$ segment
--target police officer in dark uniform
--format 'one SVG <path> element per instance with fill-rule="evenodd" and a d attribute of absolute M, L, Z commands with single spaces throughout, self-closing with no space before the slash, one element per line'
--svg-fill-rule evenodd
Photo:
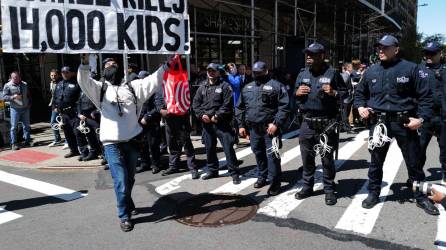
<path fill-rule="evenodd" d="M 153 174 L 157 174 L 161 169 L 161 164 L 160 160 L 161 154 L 160 150 L 161 138 L 161 130 L 160 126 L 161 116 L 161 109 L 165 108 L 165 104 L 162 91 L 158 91 L 149 98 L 144 104 L 141 111 L 140 115 L 139 122 L 143 128 L 143 145 L 141 155 L 142 160 L 139 166 L 137 166 L 136 171 L 137 173 L 145 171 L 151 166 L 152 172 Z"/>
<path fill-rule="evenodd" d="M 323 172 L 323 178 L 325 197 L 325 203 L 328 205 L 333 205 L 337 203 L 337 198 L 335 194 L 335 185 L 334 181 L 336 172 L 335 167 L 333 153 L 336 146 L 336 117 L 339 112 L 340 98 L 346 91 L 345 84 L 340 74 L 333 68 L 324 62 L 325 56 L 325 49 L 323 45 L 315 42 L 305 49 L 307 68 L 303 69 L 297 77 L 296 86 L 296 94 L 297 104 L 303 118 L 300 129 L 299 141 L 303 165 L 303 188 L 295 195 L 296 199 L 305 199 L 313 194 L 314 176 L 316 167 L 315 162 L 315 156 L 318 152 L 322 158 Z M 321 150 L 315 153 L 315 146 L 316 144 Z"/>
<path fill-rule="evenodd" d="M 408 171 L 408 185 L 411 187 L 413 181 L 425 181 L 425 174 L 419 160 L 419 156 L 421 152 L 420 139 L 416 130 L 422 126 L 424 121 L 430 119 L 432 112 L 432 95 L 429 89 L 429 73 L 424 69 L 411 62 L 398 58 L 399 51 L 398 40 L 390 35 L 386 35 L 379 42 L 377 47 L 380 63 L 373 65 L 365 72 L 356 92 L 354 104 L 363 120 L 369 118 L 371 124 L 369 144 L 369 150 L 371 154 L 371 161 L 368 174 L 369 180 L 368 189 L 370 194 L 362 203 L 363 208 L 369 209 L 375 206 L 379 201 L 383 172 L 383 166 L 389 147 L 391 138 L 395 137 L 404 158 Z M 423 209 L 427 213 L 433 215 L 439 215 L 438 209 L 420 192 L 415 192 L 414 196 L 417 202 L 417 206 Z"/>
<path fill-rule="evenodd" d="M 63 157 L 68 158 L 80 155 L 79 152 L 75 134 L 74 133 L 74 129 L 76 126 L 77 117 L 76 116 L 76 103 L 79 99 L 81 90 L 77 82 L 76 75 L 70 67 L 66 66 L 61 69 L 63 80 L 58 83 L 54 95 L 54 99 L 52 108 L 61 116 L 63 117 L 63 129 L 68 145 L 71 151 Z"/>
<path fill-rule="evenodd" d="M 246 85 L 243 89 L 236 108 L 237 121 L 239 125 L 239 133 L 241 137 L 246 137 L 249 130 L 251 148 L 255 155 L 256 159 L 259 176 L 253 188 L 261 188 L 267 184 L 267 178 L 270 178 L 271 183 L 268 191 L 268 195 L 273 196 L 280 193 L 281 183 L 281 161 L 278 149 L 280 146 L 280 129 L 285 125 L 289 111 L 289 99 L 287 91 L 283 84 L 270 78 L 266 63 L 259 61 L 253 65 L 252 69 L 254 76 L 254 81 Z"/>
<path fill-rule="evenodd" d="M 440 161 L 443 173 L 442 183 L 446 183 L 446 141 L 444 142 L 440 141 L 443 121 L 442 116 L 442 103 L 443 93 L 442 95 L 443 88 L 446 84 L 446 65 L 443 64 L 443 54 L 441 46 L 437 41 L 427 43 L 423 50 L 425 59 L 425 65 L 429 73 L 430 79 L 430 88 L 433 95 L 433 102 L 432 117 L 430 121 L 425 122 L 420 130 L 421 134 L 420 133 L 421 152 L 420 157 L 421 165 L 424 166 L 426 159 L 426 151 L 432 137 L 432 136 L 436 136 L 440 147 Z"/>
<path fill-rule="evenodd" d="M 208 79 L 202 82 L 195 95 L 193 102 L 193 109 L 197 118 L 202 121 L 203 127 L 203 133 L 202 137 L 205 145 L 207 158 L 207 165 L 205 169 L 206 174 L 201 178 L 205 180 L 218 177 L 219 166 L 216 148 L 217 138 L 220 140 L 225 154 L 228 169 L 234 184 L 241 184 L 239 176 L 236 155 L 234 149 L 234 134 L 231 126 L 231 122 L 234 115 L 233 108 L 233 102 L 232 89 L 229 83 L 221 79 L 217 64 L 211 62 L 207 67 L 207 71 Z"/>
<path fill-rule="evenodd" d="M 75 124 L 74 131 L 76 138 L 77 144 L 79 148 L 80 154 L 79 161 L 88 161 L 93 160 L 98 158 L 101 153 L 101 149 L 100 144 L 96 131 L 99 127 L 99 123 L 95 119 L 95 114 L 97 110 L 95 106 L 87 96 L 82 92 L 77 104 L 77 119 Z"/>

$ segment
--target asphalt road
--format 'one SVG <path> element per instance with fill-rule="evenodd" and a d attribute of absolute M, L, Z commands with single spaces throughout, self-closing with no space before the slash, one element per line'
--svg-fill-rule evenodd
<path fill-rule="evenodd" d="M 85 170 L 48 170 L 22 169 L 12 166 L 0 166 L 0 219 L 0 249 L 7 249 L 372 249 L 436 249 L 442 247 L 434 245 L 435 240 L 446 249 L 446 215 L 443 209 L 441 216 L 430 216 L 416 206 L 404 184 L 407 178 L 407 170 L 396 145 L 391 146 L 385 167 L 382 195 L 383 202 L 370 211 L 359 208 L 360 202 L 365 195 L 363 187 L 367 180 L 367 163 L 370 158 L 365 140 L 365 134 L 342 134 L 340 158 L 337 162 L 338 172 L 336 177 L 339 200 L 335 206 L 329 207 L 324 204 L 324 196 L 321 192 L 303 201 L 296 201 L 293 196 L 299 186 L 301 175 L 301 161 L 298 138 L 294 137 L 284 141 L 282 161 L 284 194 L 274 197 L 266 196 L 267 187 L 257 190 L 252 187 L 253 179 L 249 177 L 255 165 L 254 155 L 246 148 L 236 149 L 239 159 L 243 161 L 241 168 L 246 175 L 240 187 L 230 184 L 231 178 L 226 175 L 220 178 L 204 181 L 183 177 L 188 171 L 165 177 L 147 172 L 137 174 L 133 197 L 140 214 L 133 218 L 136 224 L 133 232 L 123 233 L 119 228 L 112 180 L 109 172 L 101 169 Z M 209 192 L 234 193 L 250 197 L 258 203 L 259 209 L 253 218 L 241 224 L 218 227 L 194 227 L 181 224 L 175 220 L 177 206 L 183 200 L 194 195 Z M 437 142 L 433 140 L 428 150 L 428 161 L 424 169 L 429 181 L 437 181 L 441 178 Z M 204 158 L 202 145 L 197 158 L 203 163 Z M 68 196 L 57 196 L 58 192 L 71 194 Z M 320 189 L 321 185 L 316 183 L 315 188 Z M 225 157 L 220 151 L 219 158 Z"/>

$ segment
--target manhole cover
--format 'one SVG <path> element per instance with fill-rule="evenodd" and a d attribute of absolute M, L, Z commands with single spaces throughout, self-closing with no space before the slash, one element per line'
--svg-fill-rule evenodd
<path fill-rule="evenodd" d="M 239 224 L 248 221 L 256 214 L 258 207 L 258 203 L 252 199 L 248 197 L 238 195 L 226 194 L 200 194 L 184 201 L 177 208 L 177 221 L 183 224 L 198 227 L 218 227 L 228 225 Z"/>

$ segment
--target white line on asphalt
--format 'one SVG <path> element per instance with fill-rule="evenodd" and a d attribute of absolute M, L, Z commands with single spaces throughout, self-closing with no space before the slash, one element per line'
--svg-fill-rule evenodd
<path fill-rule="evenodd" d="M 366 209 L 362 208 L 362 201 L 367 197 L 368 193 L 367 189 L 368 181 L 364 184 L 359 192 L 355 196 L 336 226 L 337 229 L 347 230 L 366 235 L 371 233 L 388 194 L 391 186 L 403 161 L 403 156 L 395 140 L 390 146 L 383 168 L 383 179 L 380 198 L 380 202 L 371 209 Z"/>
<path fill-rule="evenodd" d="M 81 198 L 87 195 L 76 191 L 55 185 L 48 183 L 17 175 L 11 174 L 0 170 L 0 181 L 21 187 L 27 189 L 41 193 L 46 195 L 51 196 L 68 201 L 69 201 Z"/>
<path fill-rule="evenodd" d="M 234 194 L 239 192 L 253 184 L 257 181 L 257 178 L 242 178 L 242 182 L 238 185 L 234 185 L 232 181 L 227 183 L 212 191 L 210 192 L 213 193 L 229 193 Z M 287 163 L 300 155 L 300 146 L 296 146 L 290 150 L 286 151 L 283 156 L 281 161 L 281 165 L 283 165 Z"/>
<path fill-rule="evenodd" d="M 437 245 L 438 249 L 445 250 L 446 250 L 446 212 L 442 205 L 437 205 L 438 208 L 440 212 L 440 214 L 438 218 L 438 226 L 436 238 L 435 243 Z"/>
<path fill-rule="evenodd" d="M 180 183 L 186 180 L 191 179 L 191 175 L 190 174 L 186 174 L 175 178 L 171 180 L 166 183 L 159 186 L 155 189 L 156 192 L 161 195 L 165 195 L 175 190 L 180 188 Z M 239 160 L 251 154 L 252 154 L 252 150 L 250 148 L 246 148 L 236 153 L 236 156 L 238 160 Z M 299 134 L 298 130 L 295 130 L 283 135 L 282 137 L 282 141 L 284 141 L 294 137 L 298 135 Z M 220 159 L 218 164 L 223 165 L 227 162 L 225 157 L 221 159 Z M 220 170 L 218 175 L 222 175 L 227 173 L 229 171 L 225 170 Z"/>
<path fill-rule="evenodd" d="M 298 183 L 295 187 L 281 194 L 275 198 L 269 203 L 265 206 L 259 209 L 258 213 L 273 217 L 283 218 L 287 218 L 288 215 L 301 204 L 305 200 L 297 200 L 294 196 L 296 192 L 300 191 L 301 187 L 301 183 Z M 365 142 L 364 139 L 368 136 L 368 131 L 363 131 L 357 135 L 353 141 L 349 142 L 339 150 L 339 157 L 341 160 L 336 161 L 336 169 L 339 169 L 357 150 L 363 146 Z M 313 188 L 315 190 L 320 190 L 323 186 L 322 182 L 318 181 Z"/>
<path fill-rule="evenodd" d="M 0 224 L 2 224 L 19 218 L 23 216 L 16 213 L 11 212 L 4 209 L 0 208 Z"/>

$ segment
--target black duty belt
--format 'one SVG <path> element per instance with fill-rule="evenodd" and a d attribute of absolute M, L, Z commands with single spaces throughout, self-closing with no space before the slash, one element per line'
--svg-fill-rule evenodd
<path fill-rule="evenodd" d="M 336 122 L 336 120 L 327 116 L 317 117 L 311 117 L 304 115 L 303 121 L 307 123 L 310 129 L 312 129 L 318 132 L 320 132 L 324 130 L 331 124 L 335 122 Z"/>
<path fill-rule="evenodd" d="M 392 112 L 388 112 L 374 111 L 372 114 L 371 112 L 370 121 L 373 125 L 374 124 L 381 122 L 386 123 L 394 122 L 398 123 L 405 124 L 409 123 L 409 117 L 414 116 L 415 112 L 411 111 Z"/>

